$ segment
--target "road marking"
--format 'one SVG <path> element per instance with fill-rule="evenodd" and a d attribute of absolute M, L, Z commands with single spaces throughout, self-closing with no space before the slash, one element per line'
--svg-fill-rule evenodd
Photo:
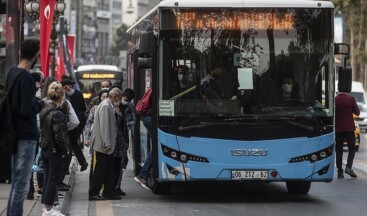
<path fill-rule="evenodd" d="M 101 215 L 106 216 L 113 216 L 114 214 L 113 207 L 111 201 L 96 201 L 96 214 L 97 216 Z"/>

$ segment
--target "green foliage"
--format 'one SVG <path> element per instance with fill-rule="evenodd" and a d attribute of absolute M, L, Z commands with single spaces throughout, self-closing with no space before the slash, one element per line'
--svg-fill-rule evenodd
<path fill-rule="evenodd" d="M 367 16 L 364 15 L 367 13 L 367 0 L 331 0 L 335 6 L 335 14 L 342 13 L 345 19 L 345 35 L 346 37 L 345 42 L 351 44 L 351 59 L 353 71 L 353 79 L 363 81 L 366 76 L 365 71 L 366 71 L 365 64 L 367 63 L 366 52 L 367 24 Z"/>
<path fill-rule="evenodd" d="M 113 37 L 113 44 L 111 50 L 111 54 L 115 56 L 118 56 L 120 51 L 122 50 L 126 50 L 126 31 L 128 28 L 128 26 L 124 24 L 122 24 L 116 29 L 115 29 Z"/>

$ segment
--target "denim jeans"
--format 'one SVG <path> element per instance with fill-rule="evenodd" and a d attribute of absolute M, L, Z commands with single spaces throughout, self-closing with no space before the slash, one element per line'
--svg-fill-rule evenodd
<path fill-rule="evenodd" d="M 31 176 L 32 170 L 32 166 L 34 158 L 34 154 L 37 142 L 38 141 L 32 140 L 19 140 L 16 153 L 12 155 L 12 161 L 11 167 L 12 171 L 11 176 L 12 181 L 7 208 L 7 216 L 23 216 L 23 204 L 28 192 L 29 188 L 29 181 Z"/>
<path fill-rule="evenodd" d="M 143 167 L 142 168 L 139 175 L 140 177 L 145 179 L 148 178 L 150 170 L 152 166 L 152 151 L 150 151 L 146 160 Z M 152 118 L 151 116 L 147 116 L 143 118 L 143 124 L 146 128 L 148 132 L 150 139 L 152 136 Z"/>
<path fill-rule="evenodd" d="M 147 179 L 149 175 L 150 170 L 152 166 L 152 151 L 150 151 L 146 160 L 140 172 L 139 176 L 142 178 Z"/>
<path fill-rule="evenodd" d="M 46 205 L 53 205 L 54 201 L 58 201 L 58 186 L 60 179 L 62 175 L 63 167 L 64 166 L 63 159 L 60 153 L 53 153 L 51 150 L 47 149 L 43 149 L 42 154 L 42 159 L 44 167 L 45 175 L 43 191 L 43 194 L 41 202 L 42 203 Z"/>

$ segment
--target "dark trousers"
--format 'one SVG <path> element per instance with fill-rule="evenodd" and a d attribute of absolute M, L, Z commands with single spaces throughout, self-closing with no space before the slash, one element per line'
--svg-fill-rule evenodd
<path fill-rule="evenodd" d="M 122 157 L 114 157 L 113 161 L 114 163 L 115 168 L 114 175 L 115 173 L 114 184 L 114 189 L 120 189 L 120 185 L 117 185 L 117 183 L 119 183 L 120 176 L 122 176 L 122 172 L 123 173 L 121 164 L 122 162 Z"/>
<path fill-rule="evenodd" d="M 52 205 L 54 204 L 55 196 L 57 196 L 58 192 L 58 186 L 60 177 L 61 177 L 64 164 L 63 159 L 60 153 L 54 153 L 50 150 L 43 150 L 42 153 L 42 158 L 44 167 L 45 175 L 44 187 L 43 190 L 42 203 L 46 205 Z"/>
<path fill-rule="evenodd" d="M 343 144 L 344 140 L 346 140 L 348 144 L 348 155 L 347 162 L 346 166 L 349 168 L 352 168 L 353 162 L 355 155 L 355 137 L 354 132 L 339 132 L 337 133 L 336 134 L 336 164 L 338 171 L 339 172 L 343 172 L 342 166 L 343 152 Z"/>
<path fill-rule="evenodd" d="M 72 149 L 80 165 L 87 163 L 86 159 L 85 158 L 81 148 L 78 143 L 79 138 L 82 133 L 83 129 L 84 128 L 78 127 L 68 132 Z"/>
<path fill-rule="evenodd" d="M 110 155 L 94 151 L 95 156 L 96 160 L 94 161 L 93 162 L 94 168 L 91 180 L 90 187 L 91 187 L 89 193 L 90 196 L 94 196 L 98 195 L 102 187 L 103 184 L 104 186 L 104 190 L 103 195 L 106 196 L 112 195 L 114 190 L 115 168 L 114 158 L 112 154 Z"/>
<path fill-rule="evenodd" d="M 64 164 L 61 176 L 59 182 L 60 184 L 63 183 L 63 179 L 64 180 L 66 175 L 67 175 L 69 171 L 69 167 L 71 162 L 72 156 L 72 154 L 69 150 L 69 154 L 68 154 L 63 158 L 63 162 Z M 70 150 L 70 145 L 69 148 Z"/>

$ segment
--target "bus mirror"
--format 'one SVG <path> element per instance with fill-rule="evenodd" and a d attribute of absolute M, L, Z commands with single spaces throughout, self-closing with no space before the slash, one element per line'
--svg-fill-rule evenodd
<path fill-rule="evenodd" d="M 141 69 L 148 69 L 152 68 L 152 62 L 153 62 L 152 58 L 146 58 L 148 57 L 143 58 L 139 57 L 138 60 L 137 66 Z"/>
<path fill-rule="evenodd" d="M 334 46 L 334 54 L 337 55 L 344 55 L 349 56 L 350 54 L 350 48 L 349 44 L 343 43 L 335 43 Z"/>
<path fill-rule="evenodd" d="M 151 29 L 147 29 L 146 31 L 142 31 L 140 34 L 139 53 L 139 57 L 151 57 L 153 56 L 155 40 L 154 31 Z"/>
<path fill-rule="evenodd" d="M 349 67 L 339 67 L 338 70 L 338 91 L 340 92 L 344 92 L 348 93 L 351 92 L 352 84 L 352 69 Z"/>

